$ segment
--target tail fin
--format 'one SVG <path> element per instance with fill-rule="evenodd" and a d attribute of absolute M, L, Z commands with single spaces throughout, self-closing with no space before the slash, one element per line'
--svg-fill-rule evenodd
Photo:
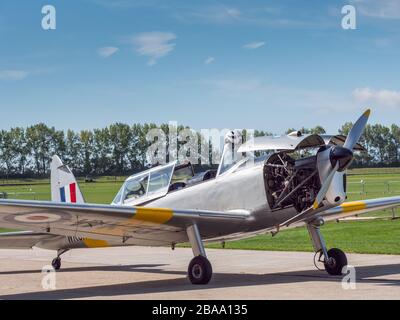
<path fill-rule="evenodd" d="M 73 203 L 85 203 L 84 199 L 74 175 L 67 165 L 64 165 L 61 160 L 57 155 L 54 155 L 52 159 L 51 166 L 51 197 L 52 201 L 60 202 Z"/>

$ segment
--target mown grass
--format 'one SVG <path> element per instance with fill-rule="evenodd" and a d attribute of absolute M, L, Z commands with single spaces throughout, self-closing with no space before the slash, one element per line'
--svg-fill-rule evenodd
<path fill-rule="evenodd" d="M 100 182 L 90 183 L 80 182 L 79 185 L 86 201 L 90 203 L 99 203 L 106 204 L 111 202 L 123 183 L 123 181 L 117 180 L 118 181 Z M 20 185 L 4 186 L 0 186 L 0 192 L 7 192 L 8 198 L 32 200 L 50 200 L 50 183 L 46 180 L 42 180 L 41 183 L 32 183 Z"/>
<path fill-rule="evenodd" d="M 333 223 L 328 223 L 322 228 L 328 247 L 338 247 L 347 252 L 362 253 L 400 254 L 400 220 L 381 219 L 381 220 Z M 349 171 L 348 180 L 348 201 L 400 195 L 400 168 L 375 168 L 373 169 L 356 169 Z M 238 241 L 228 242 L 225 247 L 229 249 L 243 249 L 285 251 L 313 251 L 306 228 L 298 228 L 297 229 L 283 230 L 273 239 L 270 234 L 255 237 Z M 87 202 L 94 203 L 110 203 L 123 183 L 123 177 L 104 177 L 93 183 L 86 183 L 82 180 L 79 184 Z M 49 181 L 45 179 L 25 181 L 17 180 L 12 182 L 19 185 L 8 186 L 11 182 L 7 180 L 7 186 L 0 186 L 0 192 L 7 192 L 10 198 L 38 200 L 50 200 L 50 188 Z M 368 216 L 387 217 L 392 213 L 388 211 L 368 213 Z M 220 248 L 221 244 L 212 244 L 207 247 Z M 400 218 L 400 208 L 398 214 Z M 3 228 L 0 232 L 5 232 Z"/>
<path fill-rule="evenodd" d="M 338 223 L 332 222 L 325 225 L 322 229 L 328 248 L 336 247 L 350 253 L 389 254 L 400 254 L 400 220 L 376 220 L 372 221 L 342 222 Z M 308 252 L 313 251 L 312 245 L 306 228 L 297 228 L 280 232 L 274 238 L 270 235 L 263 235 L 237 241 L 229 242 L 225 243 L 225 248 L 230 249 L 260 250 L 281 251 L 303 251 Z M 211 244 L 207 247 L 214 248 L 221 248 L 221 244 Z"/>

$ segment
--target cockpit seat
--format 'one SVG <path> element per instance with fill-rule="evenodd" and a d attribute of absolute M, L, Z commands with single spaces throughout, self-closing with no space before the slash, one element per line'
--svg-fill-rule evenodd
<path fill-rule="evenodd" d="M 186 187 L 186 183 L 182 182 L 174 182 L 176 183 L 172 183 L 169 187 L 169 191 L 168 189 L 169 193 L 171 191 L 179 190 L 182 189 Z"/>

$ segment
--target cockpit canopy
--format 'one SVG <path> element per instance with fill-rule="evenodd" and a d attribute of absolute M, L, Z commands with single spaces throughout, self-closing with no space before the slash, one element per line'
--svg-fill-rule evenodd
<path fill-rule="evenodd" d="M 194 175 L 193 166 L 189 163 L 178 165 L 175 161 L 162 166 L 158 166 L 137 174 L 130 176 L 125 182 L 111 204 L 120 205 L 125 204 L 138 205 L 164 196 L 171 190 L 176 190 L 179 185 L 184 186 Z"/>

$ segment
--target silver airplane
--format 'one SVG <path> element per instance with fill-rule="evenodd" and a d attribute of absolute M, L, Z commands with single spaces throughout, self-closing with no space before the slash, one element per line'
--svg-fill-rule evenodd
<path fill-rule="evenodd" d="M 216 172 L 211 170 L 196 175 L 190 163 L 178 164 L 174 162 L 155 167 L 130 177 L 126 180 L 110 205 L 86 204 L 71 169 L 62 163 L 58 156 L 54 156 L 51 165 L 51 189 L 52 201 L 0 200 L 0 227 L 27 231 L 0 234 L 0 248 L 30 248 L 34 246 L 57 251 L 57 256 L 51 263 L 57 271 L 61 266 L 61 255 L 70 249 L 118 246 L 169 246 L 173 248 L 180 243 L 190 243 L 194 254 L 188 268 L 188 276 L 192 284 L 207 284 L 212 276 L 212 267 L 206 256 L 204 242 L 228 241 L 270 232 L 274 235 L 282 229 L 302 225 L 307 227 L 318 259 L 330 275 L 340 275 L 347 262 L 346 254 L 337 248 L 328 249 L 320 232 L 321 226 L 327 221 L 368 212 L 400 206 L 400 197 L 383 198 L 361 201 L 346 202 L 346 171 L 353 159 L 353 151 L 364 149 L 357 143 L 371 114 L 368 109 L 354 125 L 347 137 L 296 133 L 278 137 L 259 137 L 239 145 L 240 137 L 234 130 L 227 135 L 220 165 Z"/>

